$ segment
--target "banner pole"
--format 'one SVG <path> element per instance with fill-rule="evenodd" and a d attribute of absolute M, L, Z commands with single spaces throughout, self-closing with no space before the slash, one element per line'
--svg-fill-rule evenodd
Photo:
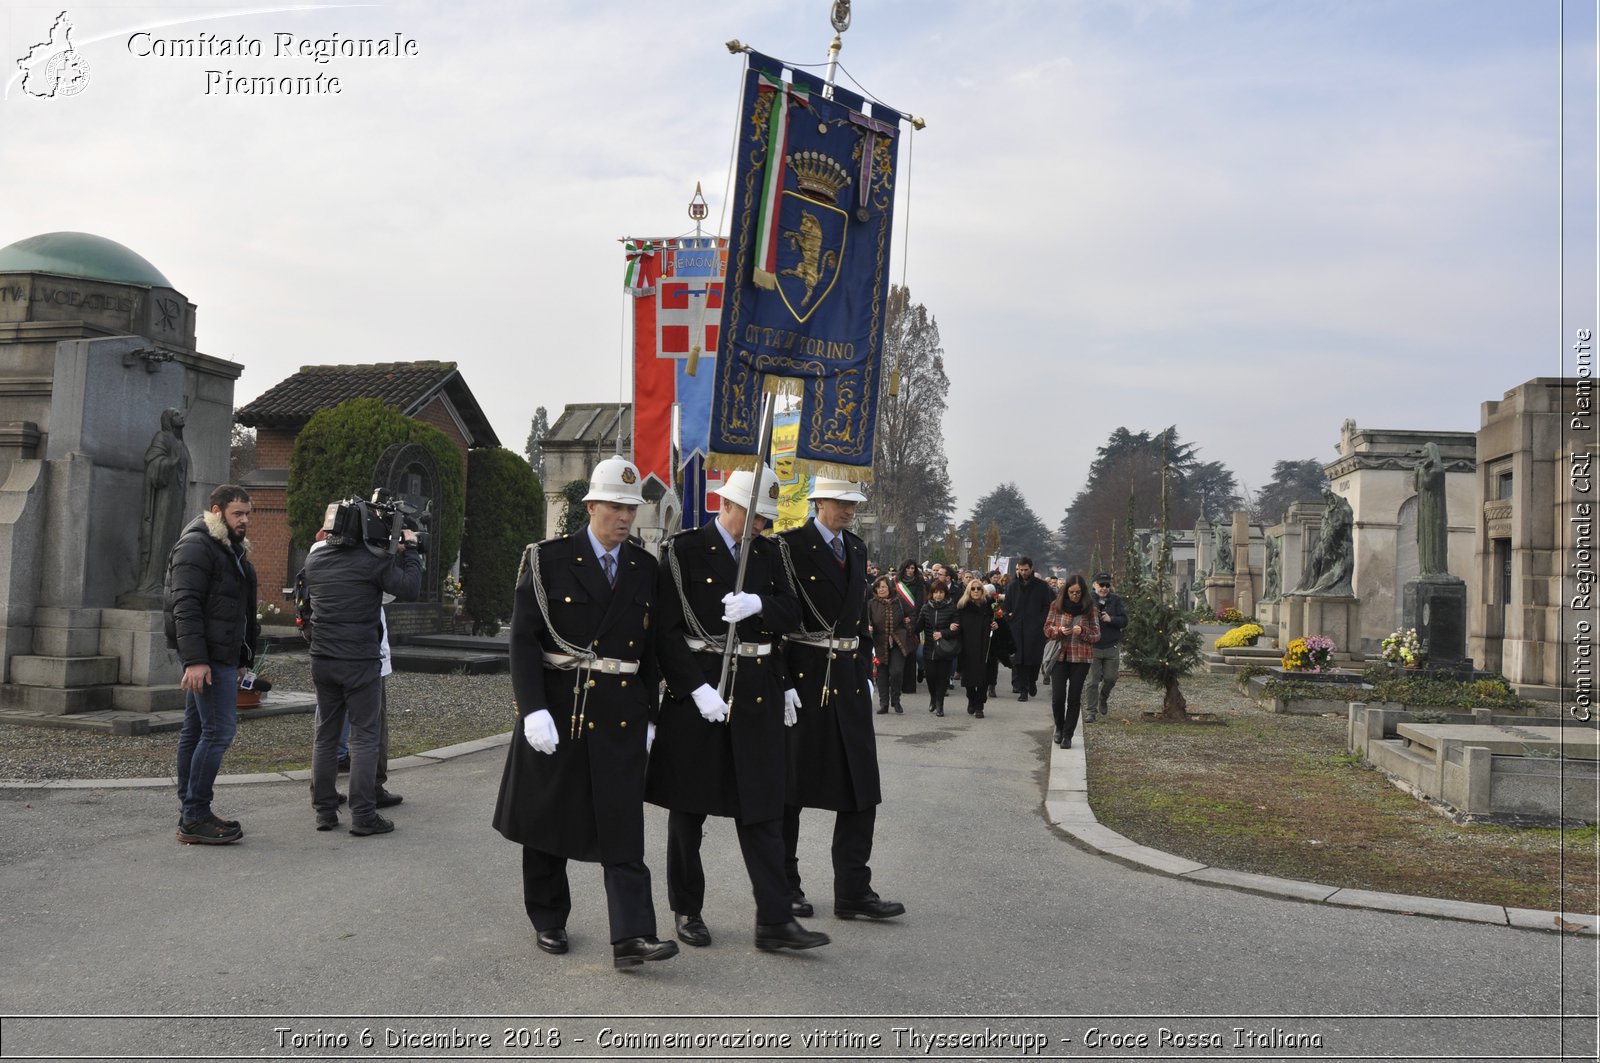
<path fill-rule="evenodd" d="M 775 409 L 775 397 L 771 391 L 763 392 L 760 427 L 760 439 L 750 495 L 744 500 L 745 511 L 733 594 L 742 593 L 754 530 L 757 497 L 760 493 L 765 469 L 770 462 Z M 730 681 L 736 671 L 737 623 L 730 623 L 726 634 L 721 675 L 718 686 L 718 694 L 728 705 L 728 713 L 731 720 L 732 707 Z"/>

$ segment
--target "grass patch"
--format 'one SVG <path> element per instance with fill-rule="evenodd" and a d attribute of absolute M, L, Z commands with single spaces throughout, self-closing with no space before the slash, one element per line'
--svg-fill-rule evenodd
<path fill-rule="evenodd" d="M 1132 680 L 1118 684 L 1111 717 L 1085 729 L 1090 803 L 1102 823 L 1137 842 L 1213 866 L 1338 886 L 1548 910 L 1593 913 L 1597 911 L 1596 828 L 1536 829 L 1456 823 L 1404 792 L 1345 748 L 1346 724 L 1342 718 L 1275 714 L 1263 710 L 1227 676 L 1201 675 L 1184 681 L 1191 710 L 1216 713 L 1228 727 L 1170 727 L 1134 722 L 1137 713 L 1159 706 L 1160 693 Z"/>

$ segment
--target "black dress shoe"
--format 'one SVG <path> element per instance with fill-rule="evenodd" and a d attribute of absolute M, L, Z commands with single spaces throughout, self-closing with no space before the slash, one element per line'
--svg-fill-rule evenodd
<path fill-rule="evenodd" d="M 1072 748 L 1072 741 L 1071 737 L 1063 737 L 1059 747 L 1063 749 L 1068 749 Z"/>
<path fill-rule="evenodd" d="M 797 893 L 791 900 L 791 913 L 798 918 L 808 918 L 814 916 L 814 907 L 802 893 Z"/>
<path fill-rule="evenodd" d="M 1026 693 L 1021 693 L 1018 698 L 1019 702 L 1027 702 L 1029 699 L 1029 695 Z"/>
<path fill-rule="evenodd" d="M 903 714 L 903 709 L 902 705 L 898 704 L 894 704 L 893 707 L 894 712 L 898 714 Z"/>
<path fill-rule="evenodd" d="M 830 937 L 825 933 L 807 930 L 794 920 L 781 924 L 769 925 L 757 924 L 755 931 L 755 944 L 759 951 L 775 951 L 783 949 L 801 950 L 819 947 L 830 943 Z"/>
<path fill-rule="evenodd" d="M 869 894 L 864 897 L 850 900 L 836 899 L 834 903 L 834 914 L 840 919 L 853 919 L 859 916 L 871 919 L 887 919 L 905 914 L 906 908 L 901 902 L 885 901 L 875 894 Z"/>
<path fill-rule="evenodd" d="M 875 711 L 878 715 L 888 714 L 889 710 L 885 707 L 882 707 Z"/>
<path fill-rule="evenodd" d="M 985 718 L 985 713 L 981 710 L 979 710 L 974 713 L 975 719 L 981 719 Z"/>
<path fill-rule="evenodd" d="M 396 806 L 403 802 L 403 796 L 379 787 L 375 795 L 375 804 L 377 808 L 386 808 Z"/>
<path fill-rule="evenodd" d="M 676 942 L 670 941 L 663 942 L 652 936 L 625 939 L 613 945 L 614 968 L 624 968 L 639 965 L 648 961 L 665 960 L 678 954 L 679 950 Z"/>
<path fill-rule="evenodd" d="M 707 927 L 699 914 L 676 914 L 675 918 L 676 934 L 679 940 L 692 947 L 705 947 L 711 945 L 711 936 Z"/>
<path fill-rule="evenodd" d="M 556 927 L 547 930 L 539 931 L 536 940 L 539 949 L 549 954 L 558 955 L 567 953 L 569 948 L 569 941 L 567 933 L 564 927 Z"/>

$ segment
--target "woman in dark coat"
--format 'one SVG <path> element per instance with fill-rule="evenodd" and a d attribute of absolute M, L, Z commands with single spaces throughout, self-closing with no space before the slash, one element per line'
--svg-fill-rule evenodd
<path fill-rule="evenodd" d="M 908 660 L 914 658 L 914 637 L 907 621 L 908 613 L 904 603 L 896 594 L 889 576 L 881 576 L 874 581 L 872 595 L 868 601 L 868 617 L 877 669 L 875 678 L 878 702 L 877 714 L 886 714 L 891 707 L 897 713 L 902 713 L 901 682 Z"/>
<path fill-rule="evenodd" d="M 915 642 L 914 625 L 920 609 L 927 597 L 927 585 L 920 572 L 918 562 L 914 559 L 908 559 L 903 562 L 894 585 L 891 590 L 902 602 L 905 607 L 905 626 L 911 642 Z M 917 683 L 921 673 L 920 661 L 908 660 L 901 688 L 902 693 L 909 694 L 916 693 Z"/>
<path fill-rule="evenodd" d="M 1011 668 L 1014 649 L 1010 628 L 1007 622 L 1003 596 L 999 593 L 995 584 L 991 582 L 985 585 L 985 592 L 992 609 L 993 617 L 997 624 L 989 644 L 986 675 L 988 698 L 997 697 L 996 691 L 998 671 L 1001 665 Z"/>
<path fill-rule="evenodd" d="M 971 576 L 965 591 L 957 603 L 957 629 L 962 648 L 959 658 L 963 680 L 967 696 L 967 712 L 977 718 L 983 718 L 988 686 L 986 666 L 993 633 L 999 627 L 981 579 Z"/>
<path fill-rule="evenodd" d="M 929 586 L 928 597 L 918 614 L 914 629 L 923 637 L 923 669 L 929 686 L 930 710 L 937 716 L 942 717 L 954 655 L 944 656 L 936 648 L 939 643 L 957 638 L 959 630 L 956 620 L 956 604 L 948 595 L 948 583 L 936 578 Z"/>

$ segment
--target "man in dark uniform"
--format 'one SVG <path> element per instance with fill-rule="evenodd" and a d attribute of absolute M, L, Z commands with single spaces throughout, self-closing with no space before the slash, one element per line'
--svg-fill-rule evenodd
<path fill-rule="evenodd" d="M 814 519 L 780 535 L 790 578 L 801 600 L 801 627 L 786 638 L 787 673 L 792 687 L 785 693 L 785 704 L 798 709 L 798 721 L 790 731 L 784 833 L 787 873 L 792 889 L 793 914 L 808 917 L 814 910 L 802 891 L 798 865 L 799 820 L 801 807 L 832 809 L 837 813 L 833 832 L 834 913 L 841 918 L 891 918 L 905 913 L 903 903 L 882 900 L 872 889 L 869 865 L 877 806 L 882 801 L 873 722 L 873 693 L 869 675 L 871 648 L 866 609 L 865 542 L 848 531 L 857 503 L 866 499 L 854 483 L 818 477 L 810 496 L 817 510 Z"/>
<path fill-rule="evenodd" d="M 572 902 L 565 863 L 573 858 L 603 864 L 614 964 L 618 969 L 677 955 L 677 943 L 657 940 L 649 871 L 644 862 L 643 798 L 646 761 L 657 686 L 654 665 L 652 613 L 657 587 L 657 561 L 627 539 L 641 498 L 638 468 L 619 456 L 598 463 L 585 498 L 590 524 L 571 536 L 528 546 L 519 574 L 510 633 L 511 668 L 519 725 L 511 743 L 493 822 L 503 837 L 521 844 L 525 907 L 543 951 L 560 955 L 569 949 L 566 925 Z"/>
<path fill-rule="evenodd" d="M 746 546 L 743 592 L 734 593 L 740 546 L 755 477 L 748 469 L 732 473 L 720 489 L 721 511 L 715 522 L 674 536 L 663 556 L 657 597 L 660 619 L 656 648 L 667 691 L 647 772 L 646 799 L 668 809 L 668 891 L 679 940 L 696 947 L 709 946 L 712 936 L 701 915 L 706 885 L 700 850 L 706 815 L 732 816 L 756 902 L 755 945 L 763 951 L 812 948 L 829 943 L 825 934 L 804 929 L 793 917 L 785 872 L 782 827 L 786 754 L 784 690 L 781 637 L 799 624 L 798 601 L 785 576 L 776 543 L 756 535 Z M 770 469 L 762 468 L 762 490 L 756 493 L 753 531 L 760 532 L 777 514 L 778 481 Z M 730 700 L 718 696 L 729 622 L 737 625 Z"/>

